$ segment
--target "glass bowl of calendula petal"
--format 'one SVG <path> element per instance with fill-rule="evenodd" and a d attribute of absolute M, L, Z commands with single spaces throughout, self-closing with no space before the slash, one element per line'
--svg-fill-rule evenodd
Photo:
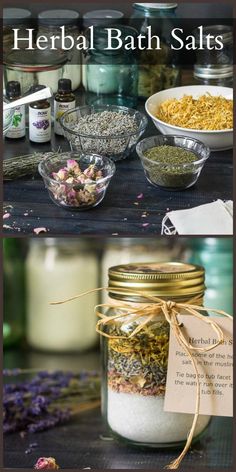
<path fill-rule="evenodd" d="M 109 158 L 95 154 L 84 154 L 68 153 L 68 157 L 59 158 L 59 156 L 44 158 L 39 165 L 39 172 L 43 179 L 46 187 L 53 202 L 61 207 L 70 210 L 88 210 L 98 205 L 103 199 L 111 179 L 115 172 L 115 164 Z"/>
<path fill-rule="evenodd" d="M 183 136 L 157 135 L 144 139 L 137 144 L 136 151 L 140 158 L 147 180 L 153 185 L 166 190 L 175 191 L 183 190 L 193 186 L 197 181 L 200 175 L 204 165 L 210 155 L 210 149 L 201 142 L 197 140 Z"/>

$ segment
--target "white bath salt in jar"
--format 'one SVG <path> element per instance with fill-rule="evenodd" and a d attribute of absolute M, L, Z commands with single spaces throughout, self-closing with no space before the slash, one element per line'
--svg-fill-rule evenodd
<path fill-rule="evenodd" d="M 102 406 L 104 416 L 113 435 L 132 444 L 159 448 L 180 446 L 184 445 L 192 425 L 194 415 L 190 414 L 164 412 L 164 403 L 168 363 L 169 335 L 169 324 L 162 313 L 155 308 L 155 302 L 145 298 L 143 293 L 166 300 L 186 303 L 197 296 L 201 305 L 204 294 L 204 268 L 188 264 L 168 262 L 170 263 L 141 263 L 116 266 L 109 269 L 109 288 L 110 304 L 115 307 L 109 309 L 105 314 L 110 317 L 121 314 L 128 313 L 126 317 L 118 317 L 101 329 L 110 337 L 101 336 L 103 349 L 103 373 Z M 194 435 L 196 441 L 206 428 L 210 420 L 209 416 L 199 415 Z M 136 319 L 132 314 L 132 309 L 147 307 L 149 304 L 149 314 Z M 154 317 L 139 331 L 130 338 L 130 334 L 152 313 L 152 303 Z M 131 308 L 125 312 L 123 304 Z"/>
<path fill-rule="evenodd" d="M 98 303 L 98 296 L 96 292 L 77 301 L 53 306 L 49 303 L 63 300 L 81 292 L 96 288 L 98 284 L 98 274 L 99 270 L 96 253 L 83 241 L 59 238 L 44 238 L 40 240 L 31 241 L 26 263 L 27 297 L 27 340 L 29 345 L 37 350 L 62 353 L 87 351 L 96 345 L 98 337 L 95 330 L 96 318 L 93 307 Z"/>

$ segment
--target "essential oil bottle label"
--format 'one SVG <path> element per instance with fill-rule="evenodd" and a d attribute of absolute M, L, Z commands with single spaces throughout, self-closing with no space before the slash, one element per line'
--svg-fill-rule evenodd
<path fill-rule="evenodd" d="M 75 101 L 69 102 L 59 102 L 55 100 L 54 103 L 54 132 L 59 135 L 63 135 L 62 127 L 61 126 L 59 122 L 60 117 L 67 111 L 75 107 L 76 106 Z"/>
<path fill-rule="evenodd" d="M 47 142 L 51 139 L 51 107 L 44 109 L 35 109 L 29 106 L 29 139 L 34 142 L 38 143 L 42 143 Z"/>
<path fill-rule="evenodd" d="M 21 138 L 25 136 L 25 106 L 23 105 L 16 108 L 15 109 L 14 115 L 12 120 L 12 124 L 6 135 L 7 138 L 16 139 Z"/>

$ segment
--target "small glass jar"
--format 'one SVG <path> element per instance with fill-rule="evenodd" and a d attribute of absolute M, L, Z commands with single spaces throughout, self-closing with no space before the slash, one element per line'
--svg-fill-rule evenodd
<path fill-rule="evenodd" d="M 75 303 L 52 306 L 50 303 L 71 297 L 76 293 L 96 288 L 98 283 L 98 265 L 96 253 L 84 242 L 72 239 L 68 240 L 61 238 L 46 238 L 31 241 L 26 264 L 27 299 L 27 339 L 30 346 L 43 351 L 64 352 L 81 352 L 93 348 L 97 341 L 97 335 L 95 331 L 96 317 L 94 313 L 94 307 L 98 302 L 98 296 L 96 292 L 88 297 L 83 297 Z"/>
<path fill-rule="evenodd" d="M 25 265 L 24 250 L 21 239 L 17 238 L 4 238 L 3 243 L 3 274 L 4 296 L 3 327 L 3 344 L 4 348 L 11 347 L 19 344 L 25 333 Z"/>
<path fill-rule="evenodd" d="M 169 325 L 164 316 L 159 314 L 134 336 L 128 337 L 139 325 L 144 318 L 132 320 L 132 314 L 127 318 L 117 318 L 111 323 L 106 325 L 106 333 L 113 336 L 109 338 L 102 336 L 103 372 L 102 409 L 109 428 L 114 436 L 134 445 L 162 448 L 180 446 L 185 443 L 193 420 L 193 414 L 173 413 L 164 411 L 164 402 L 168 362 L 169 334 Z M 141 292 L 167 300 L 186 302 L 196 296 L 203 298 L 204 292 L 204 268 L 194 265 L 178 263 L 142 263 L 112 267 L 109 271 L 109 289 L 110 303 L 115 306 L 106 312 L 107 317 L 124 313 L 121 306 L 123 302 L 131 308 L 139 308 L 152 302 L 143 297 Z M 197 439 L 207 426 L 210 420 L 210 416 L 200 415 L 197 422 L 194 438 Z M 155 313 L 155 304 L 152 312 Z"/>
<path fill-rule="evenodd" d="M 160 39 L 160 50 L 155 50 L 156 42 L 151 50 L 146 49 L 140 52 L 139 61 L 139 69 L 138 92 L 139 97 L 146 98 L 162 90 L 180 85 L 181 79 L 181 71 L 178 65 L 178 56 L 176 51 L 171 50 L 171 31 L 175 26 L 176 13 L 177 3 L 133 3 L 134 12 L 131 19 L 131 25 L 137 29 L 141 35 L 147 35 L 148 30 L 147 28 L 151 26 L 152 35 L 157 35 Z"/>
<path fill-rule="evenodd" d="M 233 281 L 233 242 L 232 238 L 191 238 L 188 242 L 190 252 L 186 252 L 187 260 L 195 264 L 204 265 L 206 273 L 206 283 L 207 289 L 205 295 L 205 301 L 206 305 L 212 308 L 224 310 L 225 312 L 233 315 L 233 295 L 232 291 Z"/>
<path fill-rule="evenodd" d="M 203 37 L 201 38 L 202 48 L 199 47 L 196 52 L 196 62 L 194 66 L 194 75 L 195 83 L 199 85 L 211 85 L 231 87 L 233 86 L 233 34 L 231 26 L 221 25 L 213 25 L 211 26 L 207 26 L 203 28 Z M 214 49 L 211 40 L 211 45 L 212 49 L 207 48 L 207 39 L 208 35 L 215 37 L 219 35 L 222 37 L 223 49 L 221 50 Z M 200 47 L 199 30 L 195 28 L 194 35 L 196 39 L 196 45 Z"/>
<path fill-rule="evenodd" d="M 126 50 L 123 48 L 110 50 L 106 50 L 108 42 L 108 38 L 106 29 L 102 27 L 96 27 L 94 30 L 94 50 L 90 50 L 87 56 L 84 68 L 85 68 L 84 84 L 86 92 L 86 101 L 88 104 L 99 105 L 110 104 L 131 107 L 135 107 L 137 103 L 138 67 L 136 58 L 132 50 Z M 126 26 L 119 26 L 123 38 L 127 35 L 131 35 L 135 37 L 137 33 L 134 29 Z"/>
<path fill-rule="evenodd" d="M 23 96 L 32 86 L 43 85 L 51 88 L 54 94 L 57 92 L 58 80 L 61 79 L 64 73 L 64 68 L 67 61 L 67 56 L 61 51 L 38 51 L 25 50 L 23 51 L 15 51 L 6 56 L 4 67 L 4 75 L 5 83 L 13 80 L 20 82 L 22 93 Z"/>
<path fill-rule="evenodd" d="M 194 81 L 196 85 L 210 85 L 226 87 L 233 87 L 233 66 L 229 65 L 222 68 L 221 66 L 212 66 L 206 67 L 199 65 L 194 64 Z"/>
<path fill-rule="evenodd" d="M 55 47 L 60 48 L 62 47 L 62 32 L 60 28 L 61 26 L 65 26 L 65 35 L 70 35 L 75 41 L 80 34 L 79 27 L 79 13 L 73 10 L 59 9 L 47 10 L 43 11 L 38 14 L 38 32 L 37 37 L 42 35 L 49 39 L 53 35 L 57 35 L 58 39 L 55 43 Z M 72 83 L 72 91 L 76 90 L 81 84 L 82 67 L 81 64 L 81 51 L 77 50 L 75 46 L 70 50 L 66 51 L 68 61 L 63 70 L 62 78 L 70 79 Z M 66 45 L 68 48 L 70 44 L 65 40 Z"/>

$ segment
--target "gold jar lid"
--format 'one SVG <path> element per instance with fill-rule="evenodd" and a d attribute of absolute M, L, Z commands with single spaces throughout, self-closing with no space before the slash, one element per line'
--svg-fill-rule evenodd
<path fill-rule="evenodd" d="M 183 298 L 196 296 L 204 293 L 205 289 L 205 271 L 203 267 L 190 264 L 175 262 L 169 262 L 165 263 L 134 263 L 112 267 L 109 270 L 109 293 L 110 297 L 118 299 L 137 299 L 138 293 L 132 293 L 132 289 L 135 292 L 144 292 L 154 296 L 168 298 Z M 118 292 L 114 289 L 119 289 L 119 293 Z"/>

